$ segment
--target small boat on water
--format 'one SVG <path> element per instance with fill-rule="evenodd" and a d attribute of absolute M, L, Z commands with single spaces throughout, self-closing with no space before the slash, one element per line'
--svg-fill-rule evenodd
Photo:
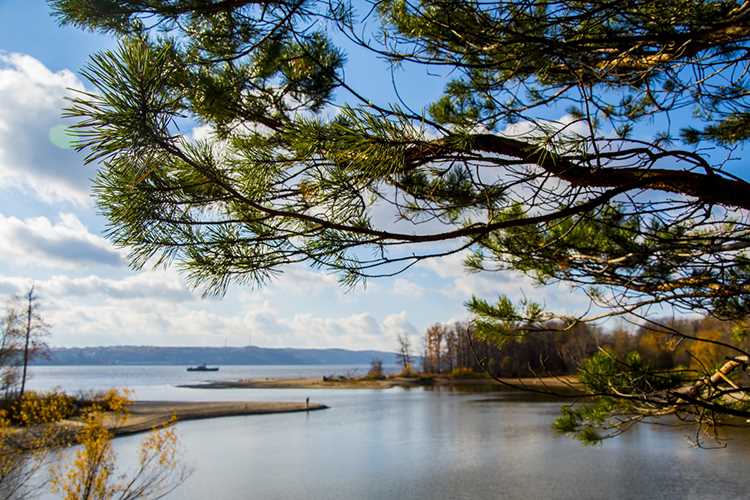
<path fill-rule="evenodd" d="M 209 367 L 204 364 L 203 364 L 196 366 L 192 367 L 188 367 L 187 370 L 189 372 L 197 371 L 200 372 L 214 372 L 219 371 L 219 367 Z"/>

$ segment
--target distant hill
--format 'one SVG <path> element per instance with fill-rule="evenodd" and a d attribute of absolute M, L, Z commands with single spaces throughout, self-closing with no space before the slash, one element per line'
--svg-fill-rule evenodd
<path fill-rule="evenodd" d="M 342 349 L 316 349 L 245 347 L 168 347 L 146 346 L 105 346 L 100 347 L 66 348 L 53 348 L 48 359 L 37 359 L 33 364 L 42 365 L 191 365 L 203 363 L 213 365 L 305 365 L 350 364 L 365 365 L 375 358 L 381 359 L 385 365 L 396 364 L 395 354 L 381 351 L 357 351 Z"/>

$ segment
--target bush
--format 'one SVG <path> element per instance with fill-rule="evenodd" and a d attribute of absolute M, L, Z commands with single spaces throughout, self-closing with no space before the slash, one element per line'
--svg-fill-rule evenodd
<path fill-rule="evenodd" d="M 78 408 L 81 413 L 92 411 L 114 412 L 120 414 L 125 413 L 128 405 L 132 403 L 132 391 L 125 389 L 109 389 L 102 392 L 82 392 L 77 395 L 76 400 Z"/>
<path fill-rule="evenodd" d="M 452 370 L 450 376 L 454 378 L 467 379 L 485 378 L 486 374 L 482 372 L 476 372 L 470 368 L 464 367 L 460 367 Z"/>
<path fill-rule="evenodd" d="M 411 378 L 416 376 L 416 372 L 414 371 L 411 363 L 407 363 L 402 369 L 399 374 L 399 376 L 403 377 L 407 377 Z"/>
<path fill-rule="evenodd" d="M 66 419 L 83 415 L 92 411 L 124 413 L 131 402 L 130 397 L 131 393 L 127 390 L 112 389 L 102 392 L 80 393 L 74 397 L 58 390 L 45 393 L 32 391 L 28 391 L 20 398 L 0 401 L 0 415 L 8 425 L 27 427 L 55 422 Z"/>
<path fill-rule="evenodd" d="M 385 378 L 382 360 L 378 359 L 371 360 L 370 368 L 365 378 L 380 380 Z"/>
<path fill-rule="evenodd" d="M 5 415 L 10 425 L 18 425 L 26 427 L 59 421 L 77 415 L 76 399 L 60 391 L 55 391 L 47 393 L 40 393 L 32 391 L 28 391 L 21 397 L 9 403 Z"/>

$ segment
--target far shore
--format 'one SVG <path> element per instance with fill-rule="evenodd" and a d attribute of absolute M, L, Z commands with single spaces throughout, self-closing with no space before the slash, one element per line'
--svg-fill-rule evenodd
<path fill-rule="evenodd" d="M 446 387 L 487 389 L 530 390 L 536 392 L 547 392 L 562 395 L 583 395 L 583 387 L 575 376 L 540 377 L 532 378 L 504 378 L 497 380 L 485 376 L 461 378 L 444 375 L 430 375 L 432 376 L 410 377 L 394 376 L 381 379 L 336 377 L 298 378 L 262 378 L 217 381 L 207 381 L 201 383 L 178 385 L 182 388 L 207 389 L 388 389 L 396 387 L 408 388 L 417 387 Z"/>

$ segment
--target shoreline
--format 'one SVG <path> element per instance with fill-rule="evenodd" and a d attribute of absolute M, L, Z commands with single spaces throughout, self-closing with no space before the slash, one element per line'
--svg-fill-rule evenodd
<path fill-rule="evenodd" d="M 128 406 L 127 412 L 123 417 L 115 418 L 110 414 L 105 415 L 105 427 L 116 437 L 131 435 L 150 431 L 162 426 L 189 420 L 209 419 L 235 416 L 309 412 L 323 410 L 330 407 L 317 403 L 311 403 L 307 407 L 305 403 L 289 402 L 255 402 L 249 401 L 227 402 L 150 401 L 136 401 Z M 76 433 L 82 426 L 82 422 L 75 420 L 65 420 L 60 423 L 72 433 Z"/>
<path fill-rule="evenodd" d="M 379 390 L 395 388 L 437 387 L 491 390 L 523 390 L 555 392 L 561 395 L 583 395 L 582 386 L 575 376 L 542 377 L 536 378 L 502 378 L 500 382 L 489 377 L 469 378 L 458 378 L 442 375 L 435 375 L 427 377 L 403 377 L 399 376 L 382 379 L 350 378 L 275 378 L 209 381 L 193 384 L 181 384 L 176 387 L 196 389 L 364 389 Z"/>

